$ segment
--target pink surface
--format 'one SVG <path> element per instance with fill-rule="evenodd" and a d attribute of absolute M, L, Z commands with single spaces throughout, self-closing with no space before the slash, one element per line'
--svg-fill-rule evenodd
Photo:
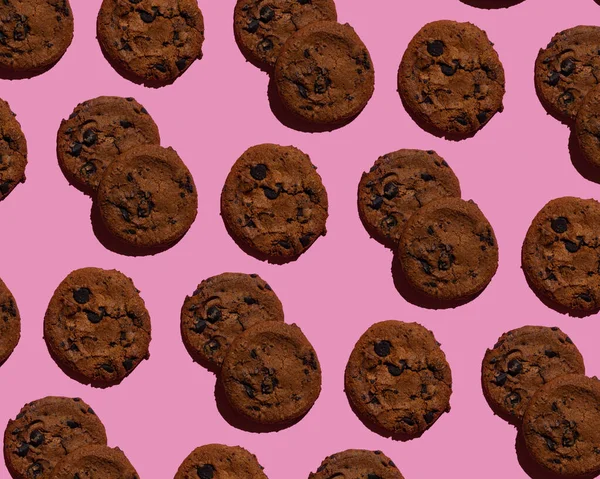
<path fill-rule="evenodd" d="M 480 10 L 454 0 L 338 0 L 339 20 L 351 23 L 371 51 L 376 73 L 376 93 L 364 112 L 350 125 L 329 134 L 308 134 L 288 129 L 273 117 L 266 96 L 268 77 L 244 60 L 231 34 L 234 0 L 199 0 L 206 22 L 205 56 L 172 85 L 155 91 L 123 80 L 103 58 L 95 38 L 95 19 L 101 0 L 71 0 L 75 17 L 75 40 L 63 59 L 48 73 L 30 80 L 1 81 L 0 96 L 10 103 L 23 127 L 29 146 L 28 180 L 0 204 L 2 247 L 0 275 L 15 294 L 23 319 L 22 340 L 11 358 L 0 369 L 0 426 L 16 415 L 23 403 L 47 395 L 80 396 L 92 405 L 107 427 L 110 446 L 121 446 L 144 479 L 171 478 L 186 455 L 198 445 L 214 442 L 243 446 L 256 453 L 270 478 L 305 479 L 327 455 L 348 448 L 381 449 L 395 461 L 407 479 L 445 477 L 525 478 L 515 453 L 515 429 L 492 414 L 480 390 L 480 363 L 485 350 L 506 330 L 528 324 L 558 325 L 571 336 L 586 358 L 588 374 L 600 374 L 600 357 L 596 354 L 600 323 L 594 316 L 579 320 L 561 315 L 543 305 L 529 289 L 520 268 L 520 247 L 531 218 L 551 198 L 566 195 L 600 198 L 600 187 L 582 178 L 571 164 L 568 149 L 569 130 L 546 114 L 534 93 L 533 64 L 539 48 L 547 43 L 555 32 L 575 25 L 599 22 L 600 8 L 593 0 L 528 0 L 507 10 Z M 100 95 L 132 96 L 145 105 L 160 127 L 164 146 L 174 146 L 192 171 L 199 193 L 200 210 L 195 224 L 179 245 L 155 257 L 127 258 L 106 250 L 94 236 L 90 222 L 90 200 L 67 183 L 57 164 L 54 139 L 61 119 L 69 115 L 76 103 Z M 323 392 L 312 411 L 299 424 L 278 433 L 256 434 L 235 429 L 224 420 L 215 406 L 213 375 L 191 361 L 179 337 L 179 311 L 184 298 L 204 278 L 225 271 L 257 272 L 270 283 L 283 302 L 287 321 L 298 323 L 317 350 L 323 369 Z M 498 274 L 483 294 L 471 303 L 454 310 L 427 310 L 411 305 L 397 293 L 391 278 L 391 253 L 366 235 L 356 212 L 356 188 L 362 172 L 370 167 L 379 155 L 401 148 L 434 149 L 446 159 L 460 178 L 465 199 L 474 198 L 494 226 L 501 250 Z M 295 145 L 308 153 L 318 167 L 330 197 L 329 233 L 296 262 L 279 267 L 258 261 L 242 252 L 227 234 L 219 215 L 219 193 L 231 165 L 248 146 L 264 142 Z M 70 380 L 51 360 L 42 337 L 43 314 L 55 287 L 72 269 L 87 266 L 117 268 L 133 278 L 151 313 L 153 329 L 150 358 L 119 386 L 101 391 Z M 419 129 L 405 112 L 396 91 L 396 71 L 409 39 L 427 22 L 446 18 L 473 22 L 487 31 L 505 65 L 507 84 L 504 110 L 473 138 L 458 143 L 438 139 Z M 372 323 L 386 319 L 417 321 L 432 329 L 447 355 L 454 375 L 452 409 L 419 439 L 403 443 L 381 437 L 367 429 L 352 412 L 343 391 L 343 371 L 354 342 Z M 0 464 L 0 478 L 9 477 L 4 464 Z"/>

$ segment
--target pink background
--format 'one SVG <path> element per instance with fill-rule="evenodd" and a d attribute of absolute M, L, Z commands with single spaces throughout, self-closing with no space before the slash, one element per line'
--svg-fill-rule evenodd
<path fill-rule="evenodd" d="M 334 133 L 307 134 L 286 128 L 272 115 L 266 95 L 268 76 L 245 61 L 235 43 L 232 31 L 233 0 L 199 0 L 206 22 L 205 56 L 172 85 L 155 91 L 123 80 L 104 59 L 95 38 L 95 19 L 101 0 L 71 0 L 75 17 L 75 40 L 63 59 L 48 73 L 30 80 L 1 81 L 0 94 L 17 114 L 29 143 L 28 180 L 0 204 L 2 255 L 0 274 L 16 296 L 23 322 L 22 340 L 11 358 L 0 369 L 0 426 L 16 415 L 23 403 L 47 395 L 80 396 L 92 405 L 106 426 L 110 445 L 122 447 L 143 478 L 171 478 L 182 461 L 195 446 L 213 442 L 244 446 L 256 454 L 270 478 L 306 478 L 326 455 L 349 448 L 380 449 L 392 457 L 407 479 L 422 477 L 526 478 L 515 453 L 515 429 L 492 414 L 480 390 L 481 357 L 503 331 L 527 324 L 557 325 L 570 335 L 586 357 L 588 374 L 600 374 L 600 358 L 597 354 L 600 322 L 593 316 L 581 320 L 560 315 L 544 306 L 528 288 L 520 268 L 520 247 L 531 218 L 551 198 L 566 195 L 600 198 L 600 187 L 580 176 L 571 163 L 568 148 L 569 130 L 544 112 L 533 88 L 533 64 L 538 51 L 559 29 L 600 21 L 600 7 L 592 0 L 528 0 L 507 10 L 481 10 L 454 0 L 338 0 L 339 20 L 351 23 L 371 51 L 376 73 L 376 93 L 357 120 Z M 219 415 L 214 398 L 215 376 L 191 361 L 179 337 L 179 312 L 183 300 L 203 278 L 225 271 L 257 272 L 269 282 L 282 300 L 288 321 L 300 325 L 317 350 L 324 373 L 322 395 L 308 416 L 294 427 L 277 433 L 255 434 L 233 428 Z M 390 272 L 392 254 L 366 234 L 356 212 L 356 188 L 361 174 L 379 155 L 401 148 L 434 149 L 446 159 L 460 178 L 465 199 L 474 198 L 494 226 L 500 247 L 500 268 L 490 286 L 473 302 L 454 310 L 426 310 L 409 304 L 395 289 Z M 145 105 L 159 125 L 164 146 L 174 146 L 191 170 L 199 191 L 199 216 L 189 232 L 177 246 L 155 257 L 125 257 L 107 250 L 95 239 L 90 222 L 90 200 L 67 183 L 57 164 L 54 139 L 61 119 L 68 116 L 77 103 L 99 95 L 133 96 Z M 231 165 L 247 147 L 264 142 L 295 145 L 308 153 L 318 167 L 330 197 L 329 233 L 296 262 L 279 267 L 258 261 L 242 252 L 227 234 L 219 215 L 219 193 Z M 419 129 L 405 112 L 396 91 L 396 71 L 406 44 L 424 23 L 443 18 L 473 22 L 487 31 L 505 65 L 507 84 L 505 110 L 472 139 L 456 143 L 438 139 Z M 116 268 L 133 278 L 151 312 L 153 331 L 150 358 L 119 386 L 101 391 L 78 383 L 64 375 L 49 356 L 42 335 L 43 314 L 55 287 L 71 270 L 86 266 Z M 387 319 L 417 321 L 434 331 L 448 357 L 454 375 L 452 410 L 420 438 L 405 443 L 383 438 L 368 430 L 351 411 L 343 390 L 343 370 L 355 341 L 372 323 Z M 4 464 L 0 464 L 0 478 L 8 477 Z"/>

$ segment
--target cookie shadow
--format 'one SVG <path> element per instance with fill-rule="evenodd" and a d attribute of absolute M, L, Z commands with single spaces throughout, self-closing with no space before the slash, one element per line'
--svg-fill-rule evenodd
<path fill-rule="evenodd" d="M 482 389 L 482 393 L 488 405 L 494 414 L 511 425 L 518 429 L 522 423 L 516 416 L 508 414 L 497 406 L 488 396 L 485 391 L 484 384 L 483 386 L 484 380 L 482 373 L 480 380 L 481 387 Z"/>
<path fill-rule="evenodd" d="M 416 306 L 427 309 L 433 309 L 437 310 L 444 309 L 452 309 L 466 304 L 477 298 L 483 291 L 483 290 L 472 296 L 458 300 L 443 300 L 426 295 L 414 288 L 407 278 L 396 256 L 394 255 L 391 268 L 394 285 L 401 296 L 408 302 Z"/>
<path fill-rule="evenodd" d="M 96 201 L 93 201 L 90 216 L 93 232 L 100 243 L 108 250 L 121 255 L 134 257 L 155 255 L 165 251 L 171 248 L 181 241 L 182 237 L 170 244 L 158 247 L 142 247 L 129 245 L 112 235 L 105 225 L 101 217 L 99 208 Z"/>
<path fill-rule="evenodd" d="M 231 426 L 242 431 L 254 433 L 267 433 L 280 431 L 288 428 L 298 423 L 305 417 L 308 412 L 294 420 L 282 423 L 272 424 L 260 424 L 252 420 L 241 415 L 232 408 L 227 398 L 223 384 L 220 377 L 217 377 L 214 394 L 218 411 L 226 422 Z"/>
<path fill-rule="evenodd" d="M 362 111 L 353 116 L 348 119 L 334 123 L 321 124 L 308 121 L 285 108 L 279 96 L 273 75 L 271 75 L 268 86 L 268 98 L 271 110 L 274 115 L 284 126 L 297 131 L 308 133 L 313 133 L 330 132 L 346 126 L 359 116 Z"/>
<path fill-rule="evenodd" d="M 569 138 L 569 152 L 572 164 L 580 175 L 591 182 L 600 183 L 600 168 L 597 167 L 589 163 L 585 158 L 578 141 L 574 129 L 572 129 Z"/>
<path fill-rule="evenodd" d="M 470 6 L 483 9 L 495 9 L 508 8 L 520 4 L 525 0 L 459 0 L 463 3 Z"/>

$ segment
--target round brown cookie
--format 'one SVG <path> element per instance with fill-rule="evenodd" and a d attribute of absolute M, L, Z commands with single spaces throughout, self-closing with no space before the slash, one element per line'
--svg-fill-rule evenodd
<path fill-rule="evenodd" d="M 385 155 L 379 158 L 368 172 L 363 173 L 358 189 L 358 207 L 360 216 L 369 233 L 379 241 L 391 247 L 397 245 L 405 225 L 411 215 L 422 206 L 434 200 L 445 197 L 461 197 L 459 180 L 446 162 L 433 151 L 413 150 L 403 149 Z"/>
<path fill-rule="evenodd" d="M 196 361 L 209 363 L 219 368 L 232 342 L 237 336 L 250 327 L 263 321 L 284 321 L 284 315 L 281 302 L 268 284 L 256 274 L 230 273 L 223 273 L 202 281 L 192 295 L 186 297 L 181 312 L 181 332 L 183 341 L 190 353 Z"/>
<path fill-rule="evenodd" d="M 84 446 L 95 444 L 106 445 L 106 433 L 103 425 L 90 407 L 79 398 L 54 397 L 50 396 L 26 404 L 14 420 L 9 420 L 4 436 L 4 455 L 7 467 L 14 479 L 41 479 L 50 478 L 54 466 L 68 454 Z"/>
<path fill-rule="evenodd" d="M 68 0 L 4 0 L 0 5 L 0 70 L 10 71 L 19 74 L 34 74 L 43 72 L 52 66 L 63 56 L 73 39 L 74 25 L 71 7 Z"/>
<path fill-rule="evenodd" d="M 558 377 L 538 389 L 527 407 L 523 420 L 522 431 L 527 449 L 536 462 L 547 469 L 563 476 L 577 476 L 600 473 L 600 381 L 595 377 L 591 378 L 578 374 Z"/>
<path fill-rule="evenodd" d="M 466 201 L 459 198 L 442 198 L 431 202 L 416 211 L 409 219 L 401 236 L 396 254 L 407 280 L 417 291 L 431 297 L 446 301 L 453 301 L 469 299 L 482 291 L 489 283 L 496 272 L 498 265 L 498 245 L 491 225 L 473 201 Z"/>
<path fill-rule="evenodd" d="M 577 115 L 574 131 L 583 156 L 588 163 L 596 168 L 600 168 L 600 85 L 591 89 L 582 103 Z"/>
<path fill-rule="evenodd" d="M 0 280 L 0 365 L 4 363 L 12 353 L 20 339 L 21 322 L 18 308 L 15 300 L 11 292 L 2 280 Z"/>
<path fill-rule="evenodd" d="M 343 122 L 356 116 L 366 106 L 374 91 L 374 70 L 370 55 L 365 45 L 350 25 L 343 25 L 333 21 L 322 21 L 313 23 L 296 32 L 287 40 L 280 53 L 275 66 L 275 74 L 274 78 L 278 93 L 285 108 L 303 119 L 316 124 L 333 124 Z"/>
<path fill-rule="evenodd" d="M 538 94 L 545 107 L 554 115 L 564 121 L 574 121 L 579 110 L 588 92 L 599 83 L 600 75 L 600 58 L 598 54 L 598 46 L 600 42 L 600 26 L 577 26 L 558 33 L 554 36 L 546 48 L 540 50 L 535 63 L 535 83 Z"/>
<path fill-rule="evenodd" d="M 27 143 L 20 124 L 16 118 L 16 114 L 13 113 L 9 105 L 6 101 L 0 99 L 0 144 L 3 148 L 6 147 L 15 152 L 20 153 L 23 157 L 27 158 Z"/>
<path fill-rule="evenodd" d="M 130 76 L 138 81 L 146 83 L 168 84 L 184 73 L 195 60 L 202 57 L 202 46 L 204 39 L 204 28 L 203 17 L 196 0 L 104 0 L 97 19 L 97 36 L 103 50 L 110 60 Z"/>
<path fill-rule="evenodd" d="M 102 220 L 110 233 L 123 242 L 130 245 L 144 248 L 168 246 L 183 237 L 196 218 L 198 203 L 197 191 L 190 172 L 173 148 L 163 148 L 157 145 L 144 145 L 132 149 L 119 156 L 107 168 L 99 184 L 97 195 L 97 202 Z"/>
<path fill-rule="evenodd" d="M 188 455 L 179 468 L 174 479 L 228 479 L 232 478 L 267 479 L 263 471 L 263 467 L 258 463 L 257 457 L 240 446 L 227 446 L 219 444 L 209 444 L 197 448 Z"/>
<path fill-rule="evenodd" d="M 410 42 L 403 56 L 398 73 L 398 90 L 405 105 L 416 118 L 437 132 L 448 135 L 468 136 L 477 132 L 498 112 L 503 110 L 503 99 L 505 91 L 505 78 L 503 66 L 486 33 L 471 23 L 460 23 L 448 20 L 442 20 L 426 24 Z"/>
<path fill-rule="evenodd" d="M 328 20 L 337 21 L 337 14 L 334 0 L 238 0 L 234 12 L 234 31 L 240 47 L 246 57 L 259 64 L 269 68 L 273 67 L 285 42 L 293 33 L 306 26 L 317 21 Z"/>
<path fill-rule="evenodd" d="M 145 144 L 160 144 L 160 139 L 158 127 L 145 108 L 132 98 L 102 96 L 79 104 L 67 120 L 62 121 L 57 136 L 57 150 L 58 160 L 68 179 L 80 189 L 95 191 L 106 168 L 119 155 L 134 147 Z"/>
<path fill-rule="evenodd" d="M 221 378 L 227 398 L 235 411 L 260 424 L 278 424 L 291 422 L 301 417 L 311 409 L 321 392 L 321 368 L 315 351 L 298 326 L 270 321 L 258 323 L 238 336 L 231 345 L 222 365 Z"/>
<path fill-rule="evenodd" d="M 592 312 L 600 308 L 600 274 L 598 268 L 600 257 L 600 203 L 593 199 L 583 199 L 572 197 L 563 197 L 552 200 L 543 207 L 533 220 L 525 238 L 522 249 L 522 268 L 529 282 L 535 291 L 555 304 L 572 312 Z"/>
<path fill-rule="evenodd" d="M 346 367 L 345 376 L 345 390 L 354 409 L 363 418 L 392 434 L 397 434 L 408 437 L 417 437 L 434 424 L 443 413 L 449 411 L 452 382 L 451 371 L 444 354 L 431 331 L 416 323 L 408 323 L 390 320 L 377 323 L 370 327 L 359 339 L 352 352 Z"/>
<path fill-rule="evenodd" d="M 309 474 L 309 479 L 328 479 L 338 477 L 342 477 L 346 479 L 404 479 L 394 462 L 380 451 L 354 450 L 348 450 L 331 455 L 324 459 L 322 463 L 315 473 Z"/>
<path fill-rule="evenodd" d="M 44 324 L 44 337 L 49 350 L 56 361 L 79 380 L 101 385 L 112 385 L 118 383 L 135 369 L 141 361 L 149 357 L 149 345 L 151 338 L 151 327 L 149 314 L 142 299 L 130 278 L 115 270 L 106 270 L 91 267 L 74 270 L 61 282 L 51 299 L 45 315 Z"/>
<path fill-rule="evenodd" d="M 318 174 L 308 155 L 291 146 L 286 147 L 272 144 L 263 144 L 249 148 L 234 164 L 226 180 L 221 197 L 221 214 L 228 229 L 234 237 L 249 249 L 271 259 L 288 260 L 294 259 L 308 249 L 318 238 L 326 233 L 326 222 L 328 215 L 328 200 L 326 191 Z"/>
<path fill-rule="evenodd" d="M 569 337 L 556 327 L 525 326 L 503 334 L 498 340 L 493 349 L 488 349 L 482 362 L 482 382 L 484 393 L 494 408 L 509 417 L 513 417 L 520 421 L 531 398 L 540 387 L 556 377 L 568 374 L 585 374 L 585 369 L 583 359 L 580 353 Z"/>
<path fill-rule="evenodd" d="M 93 445 L 80 448 L 72 452 L 63 458 L 54 468 L 52 472 L 51 479 L 106 479 L 110 478 L 119 479 L 138 479 L 139 477 L 135 469 L 122 451 L 118 448 L 112 448 L 102 445 Z"/>

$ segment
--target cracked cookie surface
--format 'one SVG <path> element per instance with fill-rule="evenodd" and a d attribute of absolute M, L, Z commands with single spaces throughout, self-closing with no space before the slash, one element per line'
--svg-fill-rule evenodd
<path fill-rule="evenodd" d="M 267 479 L 262 467 L 258 462 L 256 456 L 240 446 L 229 446 L 218 444 L 209 444 L 197 448 L 188 455 L 179 468 L 174 479 L 228 479 L 232 478 Z"/>
<path fill-rule="evenodd" d="M 272 321 L 257 324 L 238 336 L 229 349 L 222 366 L 221 376 L 227 398 L 235 411 L 260 424 L 278 424 L 293 421 L 301 417 L 309 411 L 321 393 L 321 368 L 315 351 L 298 326 Z"/>
<path fill-rule="evenodd" d="M 286 40 L 294 33 L 300 29 L 314 22 L 326 20 L 335 21 L 337 16 L 334 0 L 238 0 L 234 12 L 234 31 L 240 47 L 246 56 L 256 62 L 267 67 L 273 67 Z"/>
<path fill-rule="evenodd" d="M 2 280 L 0 280 L 0 366 L 4 363 L 12 353 L 20 340 L 21 322 L 20 314 L 15 300 L 11 292 Z"/>
<path fill-rule="evenodd" d="M 40 73 L 50 67 L 62 57 L 71 43 L 73 37 L 74 27 L 72 11 L 68 0 L 4 0 L 0 5 L 0 69 L 21 73 Z"/>
<path fill-rule="evenodd" d="M 595 168 L 600 168 L 600 86 L 596 86 L 591 89 L 582 103 L 577 115 L 574 131 L 583 156 L 587 162 Z"/>
<path fill-rule="evenodd" d="M 354 450 L 347 450 L 332 455 L 324 459 L 321 465 L 316 472 L 309 475 L 309 479 L 330 479 L 340 477 L 347 479 L 404 479 L 394 462 L 380 451 Z"/>
<path fill-rule="evenodd" d="M 4 455 L 7 467 L 15 479 L 50 479 L 57 463 L 67 455 L 82 447 L 93 444 L 106 445 L 107 440 L 104 426 L 89 406 L 79 398 L 54 397 L 50 396 L 26 404 L 14 420 L 9 421 L 4 434 Z"/>
<path fill-rule="evenodd" d="M 402 234 L 396 254 L 407 279 L 416 290 L 426 295 L 442 300 L 450 301 L 468 299 L 482 291 L 489 283 L 496 272 L 498 265 L 498 245 L 491 225 L 474 202 L 455 198 L 443 198 L 431 202 L 416 211 L 409 220 Z"/>
<path fill-rule="evenodd" d="M 134 468 L 123 452 L 118 448 L 112 448 L 100 445 L 84 446 L 76 450 L 67 455 L 53 468 L 52 479 L 105 479 L 109 478 L 122 479 L 138 479 L 139 476 Z"/>
<path fill-rule="evenodd" d="M 591 312 L 600 309 L 600 203 L 593 199 L 584 199 L 573 197 L 563 197 L 552 200 L 543 207 L 533 220 L 525 238 L 522 249 L 522 264 L 523 270 L 533 289 L 553 303 L 573 312 Z"/>
<path fill-rule="evenodd" d="M 191 296 L 186 297 L 181 312 L 181 331 L 183 342 L 194 359 L 201 362 L 206 361 L 220 367 L 231 344 L 236 337 L 250 327 L 263 321 L 284 321 L 284 315 L 281 302 L 268 284 L 256 274 L 230 273 L 223 273 L 202 281 Z"/>
<path fill-rule="evenodd" d="M 476 133 L 497 113 L 502 111 L 505 88 L 505 78 L 503 66 L 486 33 L 473 24 L 443 20 L 426 24 L 410 42 L 403 56 L 398 73 L 398 91 L 407 108 L 420 120 L 436 131 L 444 134 L 469 135 Z"/>
<path fill-rule="evenodd" d="M 106 55 L 121 68 L 139 81 L 161 84 L 170 83 L 185 72 L 195 60 L 202 58 L 202 46 L 204 39 L 204 26 L 203 17 L 196 0 L 104 0 L 97 19 L 97 33 L 98 39 Z"/>
<path fill-rule="evenodd" d="M 485 395 L 497 410 L 520 421 L 531 398 L 539 388 L 554 378 L 568 374 L 584 374 L 585 370 L 583 358 L 571 339 L 557 327 L 525 326 L 503 334 L 492 349 L 488 349 L 482 362 L 482 383 Z"/>
<path fill-rule="evenodd" d="M 333 124 L 349 120 L 361 112 L 370 99 L 374 91 L 374 69 L 370 55 L 365 45 L 350 25 L 343 25 L 333 21 L 322 21 L 310 24 L 292 35 L 285 43 L 276 62 L 274 78 L 278 93 L 283 104 L 289 111 L 307 121 L 319 124 Z"/>
<path fill-rule="evenodd" d="M 62 121 L 57 136 L 57 150 L 58 160 L 68 179 L 81 189 L 95 191 L 106 168 L 119 155 L 134 147 L 145 144 L 161 144 L 158 127 L 145 108 L 132 98 L 102 96 L 83 102 L 76 107 L 68 119 Z"/>
<path fill-rule="evenodd" d="M 345 373 L 345 388 L 347 396 L 358 414 L 391 434 L 398 434 L 409 437 L 417 437 L 434 424 L 443 413 L 450 410 L 450 398 L 452 391 L 452 379 L 450 367 L 442 350 L 431 332 L 419 324 L 391 320 L 377 323 L 370 327 L 357 342 L 350 356 Z"/>
<path fill-rule="evenodd" d="M 134 148 L 121 155 L 110 164 L 102 178 L 98 187 L 97 200 L 101 217 L 108 230 L 121 241 L 135 247 L 153 247 L 168 246 L 184 236 L 196 218 L 198 202 L 197 191 L 191 173 L 177 154 L 172 148 L 165 148 L 155 145 L 146 145 Z"/>
<path fill-rule="evenodd" d="M 545 107 L 553 114 L 564 121 L 574 121 L 579 110 L 588 92 L 600 82 L 600 57 L 598 53 L 600 41 L 600 26 L 577 26 L 558 33 L 553 37 L 545 49 L 540 50 L 535 63 L 535 83 L 537 92 Z"/>
<path fill-rule="evenodd" d="M 445 161 L 433 151 L 413 150 L 403 149 L 384 155 L 377 160 L 369 172 L 363 173 L 358 190 L 358 207 L 360 215 L 369 233 L 385 245 L 392 247 L 397 245 L 402 231 L 411 215 L 424 205 L 434 200 L 445 197 L 460 197 L 461 193 L 458 179 Z"/>
<path fill-rule="evenodd" d="M 555 379 L 540 388 L 531 400 L 524 416 L 522 430 L 526 446 L 533 459 L 543 467 L 557 474 L 568 477 L 599 473 L 600 468 L 600 382 L 596 377 L 591 378 L 581 375 L 566 375 Z"/>
<path fill-rule="evenodd" d="M 98 268 L 82 268 L 72 272 L 59 284 L 51 299 L 44 318 L 44 338 L 54 359 L 79 379 L 93 384 L 108 385 L 117 384 L 137 367 L 141 361 L 149 357 L 149 345 L 151 338 L 151 327 L 149 314 L 142 299 L 130 278 L 115 270 L 105 270 Z"/>
<path fill-rule="evenodd" d="M 250 249 L 269 258 L 291 260 L 303 253 L 321 236 L 325 235 L 328 212 L 328 197 L 320 177 L 307 155 L 292 146 L 287 147 L 271 144 L 263 144 L 249 148 L 234 164 L 226 180 L 221 197 L 221 214 L 228 229 L 235 238 Z"/>

